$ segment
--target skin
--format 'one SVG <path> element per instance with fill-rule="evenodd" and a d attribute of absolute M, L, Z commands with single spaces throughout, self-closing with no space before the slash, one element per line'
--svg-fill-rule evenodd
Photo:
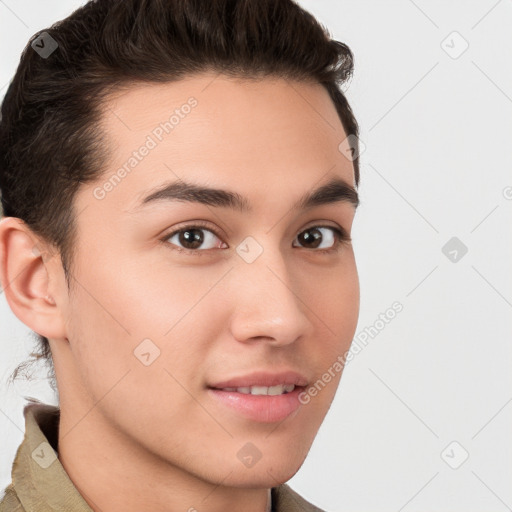
<path fill-rule="evenodd" d="M 125 511 L 226 510 L 265 511 L 270 488 L 289 480 L 300 468 L 334 397 L 341 375 L 340 371 L 322 391 L 280 423 L 251 421 L 209 397 L 205 384 L 255 371 L 296 369 L 313 383 L 348 349 L 355 332 L 359 310 L 359 284 L 352 243 L 340 243 L 338 252 L 324 253 L 301 244 L 297 236 L 306 229 L 319 225 L 340 226 L 350 235 L 356 207 L 345 201 L 292 212 L 291 208 L 297 198 L 337 176 L 354 186 L 353 164 L 337 148 L 346 135 L 327 92 L 319 85 L 266 78 L 257 82 L 205 73 L 176 83 L 135 85 L 111 97 L 104 110 L 103 125 L 112 153 L 104 178 L 81 186 L 74 203 L 78 228 L 77 254 L 72 276 L 72 294 L 68 294 L 61 262 L 19 219 L 7 218 L 0 223 L 1 279 L 10 308 L 23 323 L 50 339 L 60 398 L 59 460 L 93 510 Z M 162 183 L 179 179 L 235 191 L 246 197 L 253 210 L 247 213 L 194 203 L 162 201 L 136 212 L 139 200 Z M 101 200 L 94 196 L 94 188 L 102 185 L 144 142 L 148 134 L 192 95 L 198 105 L 118 184 Z M 200 255 L 180 252 L 178 235 L 161 242 L 163 236 L 200 219 L 219 234 Z M 237 254 L 236 247 L 250 235 L 264 250 L 250 265 Z M 147 337 L 160 349 L 160 355 L 147 367 L 133 353 Z M 236 453 L 249 441 L 261 452 L 261 458 L 251 469 L 242 464 Z M 337 246 L 330 229 L 322 230 L 323 247 Z"/>

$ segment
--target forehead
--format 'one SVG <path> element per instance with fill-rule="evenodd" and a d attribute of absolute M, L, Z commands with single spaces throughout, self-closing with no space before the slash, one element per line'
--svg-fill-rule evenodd
<path fill-rule="evenodd" d="M 258 111 L 269 124 L 269 130 L 278 121 L 309 118 L 313 128 L 338 130 L 340 122 L 328 93 L 324 87 L 317 83 L 308 83 L 273 77 L 253 78 L 241 78 L 229 77 L 220 73 L 206 72 L 174 82 L 164 83 L 129 83 L 109 96 L 104 108 L 104 121 L 106 126 L 115 130 L 119 122 L 129 130 L 147 130 L 156 122 L 162 122 L 162 115 L 171 114 L 193 97 L 197 100 L 201 116 L 203 122 L 230 117 L 234 125 L 246 114 L 252 114 L 254 123 L 259 120 Z"/>
<path fill-rule="evenodd" d="M 352 162 L 339 152 L 338 146 L 346 136 L 333 103 L 327 92 L 321 85 L 270 78 L 256 80 L 236 79 L 213 73 L 206 73 L 175 82 L 162 84 L 133 84 L 113 94 L 103 107 L 102 126 L 111 157 L 100 184 L 117 173 L 123 178 L 109 193 L 108 201 L 117 201 L 125 210 L 135 206 L 151 187 L 170 180 L 184 178 L 213 186 L 229 186 L 244 195 L 283 191 L 284 186 L 289 194 L 296 197 L 329 177 L 337 176 L 353 186 L 354 178 Z"/>

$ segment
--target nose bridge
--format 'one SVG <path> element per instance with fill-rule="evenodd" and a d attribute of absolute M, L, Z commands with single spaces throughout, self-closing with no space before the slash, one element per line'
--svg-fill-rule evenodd
<path fill-rule="evenodd" d="M 268 338 L 275 344 L 284 344 L 291 343 L 306 332 L 309 325 L 307 311 L 296 285 L 294 276 L 290 274 L 290 265 L 286 262 L 285 257 L 278 248 L 268 247 L 255 260 L 249 263 L 244 260 L 238 264 L 233 277 L 236 282 L 233 293 L 235 304 L 231 327 L 235 338 L 241 341 L 248 341 L 252 338 Z"/>

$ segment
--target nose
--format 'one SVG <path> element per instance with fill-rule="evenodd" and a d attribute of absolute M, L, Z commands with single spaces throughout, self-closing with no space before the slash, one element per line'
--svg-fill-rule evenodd
<path fill-rule="evenodd" d="M 284 346 L 292 343 L 301 337 L 307 335 L 312 326 L 310 319 L 311 311 L 304 293 L 304 289 L 300 289 L 301 280 L 298 275 L 292 275 L 281 254 L 269 255 L 270 251 L 266 250 L 256 261 L 249 264 L 242 260 L 231 274 L 232 292 L 231 296 L 234 302 L 233 313 L 231 317 L 231 332 L 236 341 L 248 343 L 265 341 L 274 346 Z"/>

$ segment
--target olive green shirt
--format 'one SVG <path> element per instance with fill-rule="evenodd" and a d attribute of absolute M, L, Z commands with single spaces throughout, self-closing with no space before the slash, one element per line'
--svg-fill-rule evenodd
<path fill-rule="evenodd" d="M 60 414 L 59 407 L 41 403 L 30 403 L 24 407 L 25 427 L 25 436 L 16 453 L 12 469 L 12 482 L 6 487 L 4 495 L 0 502 L 0 512 L 93 512 L 72 482 L 58 458 L 58 430 Z M 309 503 L 287 485 L 283 484 L 271 489 L 271 498 L 272 512 L 324 512 Z"/>

